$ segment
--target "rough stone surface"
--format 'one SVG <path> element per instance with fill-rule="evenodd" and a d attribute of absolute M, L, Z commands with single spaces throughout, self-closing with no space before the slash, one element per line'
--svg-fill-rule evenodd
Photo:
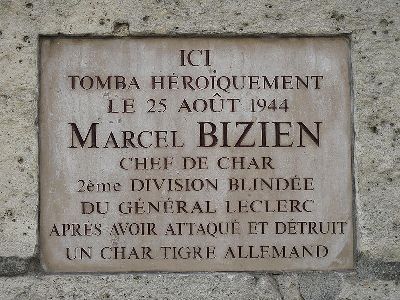
<path fill-rule="evenodd" d="M 341 288 L 340 293 L 337 298 L 331 298 L 334 299 L 341 299 L 345 300 L 350 299 L 354 300 L 358 299 L 362 300 L 375 299 L 382 299 L 395 300 L 399 298 L 399 285 L 393 282 L 380 281 L 370 280 L 360 281 L 351 279 L 344 282 Z M 331 299 L 329 298 L 323 298 L 326 299 Z"/>
<path fill-rule="evenodd" d="M 65 299 L 252 299 L 275 300 L 344 300 L 351 299 L 396 300 L 400 291 L 400 286 L 392 281 L 360 279 L 353 275 L 334 273 L 328 275 L 321 273 L 302 275 L 264 275 L 239 273 L 191 274 L 185 275 L 179 274 L 173 275 L 165 273 L 128 275 L 129 274 L 95 276 L 83 275 L 37 275 L 26 277 L 0 278 L 0 293 L 2 300 L 13 299 L 45 299 Z"/>
<path fill-rule="evenodd" d="M 5 0 L 0 2 L 0 239 L 1 275 L 15 275 L 27 272 L 25 277 L 0 278 L 0 299 L 43 299 L 44 293 L 48 299 L 122 298 L 125 292 L 127 298 L 185 298 L 288 299 L 316 299 L 316 294 L 327 299 L 398 299 L 399 291 L 398 281 L 400 254 L 399 182 L 400 178 L 400 84 L 397 78 L 400 72 L 399 47 L 400 2 L 396 0 L 377 1 L 311 0 L 248 1 L 166 0 L 142 1 L 63 1 L 59 0 L 37 1 L 19 1 Z M 368 258 L 366 265 L 360 264 L 355 274 L 343 274 L 283 275 L 273 277 L 223 274 L 213 275 L 176 275 L 56 276 L 33 275 L 27 262 L 36 253 L 38 209 L 37 111 L 38 91 L 38 34 L 53 35 L 58 33 L 68 35 L 88 35 L 211 34 L 284 34 L 315 35 L 350 34 L 352 43 L 355 137 L 355 169 L 357 250 Z M 329 287 L 325 288 L 326 281 L 336 280 L 339 275 L 340 284 L 329 282 Z M 6 257 L 18 257 L 23 260 L 8 259 Z"/>
<path fill-rule="evenodd" d="M 225 297 L 231 299 L 281 299 L 280 291 L 273 279 L 267 276 L 257 277 L 249 275 L 228 274 L 208 275 L 178 275 L 159 274 L 155 275 L 130 275 L 108 276 L 36 276 L 27 278 L 19 277 L 14 279 L 0 278 L 0 295 L 4 295 L 2 299 L 42 299 L 45 294 L 47 299 L 220 299 Z"/>

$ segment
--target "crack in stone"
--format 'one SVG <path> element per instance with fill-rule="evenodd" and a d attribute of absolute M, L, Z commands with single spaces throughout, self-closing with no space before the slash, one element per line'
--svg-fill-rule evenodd
<path fill-rule="evenodd" d="M 273 276 L 270 276 L 270 277 L 272 281 L 272 283 L 276 290 L 281 300 L 284 300 L 284 295 L 283 295 L 280 287 L 279 284 L 278 280 Z"/>
<path fill-rule="evenodd" d="M 296 285 L 298 293 L 299 294 L 300 300 L 305 300 L 304 296 L 302 294 L 299 282 L 298 280 Z"/>

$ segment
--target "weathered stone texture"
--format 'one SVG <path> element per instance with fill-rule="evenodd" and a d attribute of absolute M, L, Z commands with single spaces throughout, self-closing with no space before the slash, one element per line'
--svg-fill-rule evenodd
<path fill-rule="evenodd" d="M 48 299 L 220 299 L 224 298 L 235 299 L 263 299 L 267 300 L 280 299 L 280 291 L 272 278 L 263 276 L 259 277 L 248 275 L 229 274 L 207 275 L 175 275 L 160 274 L 156 275 L 129 275 L 107 276 L 55 276 L 19 277 L 15 279 L 0 279 L 0 294 L 5 297 L 1 299 L 43 299 L 44 294 Z"/>
<path fill-rule="evenodd" d="M 316 275 L 318 280 L 304 280 L 299 290 L 292 276 L 282 282 L 263 276 L 258 280 L 246 275 L 146 275 L 135 281 L 136 275 L 100 276 L 52 276 L 1 278 L 0 293 L 2 299 L 42 299 L 43 293 L 50 298 L 82 298 L 122 298 L 124 293 L 131 298 L 189 298 L 286 299 L 315 299 L 315 295 L 329 299 L 397 299 L 400 291 L 394 277 L 386 278 L 379 271 L 380 264 L 392 264 L 394 275 L 400 272 L 396 261 L 400 261 L 400 190 L 400 144 L 400 84 L 398 78 L 400 71 L 399 49 L 400 41 L 400 4 L 398 0 L 374 1 L 320 1 L 298 0 L 265 1 L 257 0 L 247 1 L 165 0 L 143 1 L 28 1 L 2 0 L 0 4 L 0 239 L 0 256 L 28 258 L 35 254 L 37 241 L 38 199 L 37 118 L 38 84 L 38 34 L 95 35 L 202 34 L 286 34 L 313 35 L 350 34 L 352 42 L 353 89 L 354 93 L 356 213 L 358 250 L 373 260 L 372 277 L 361 279 L 355 275 Z M 326 281 L 333 281 L 338 276 L 341 282 L 338 286 L 330 282 L 329 289 L 325 290 L 323 276 L 329 277 Z M 7 270 L 9 260 L 5 260 L 1 270 Z M 28 269 L 27 265 L 18 267 Z"/>
<path fill-rule="evenodd" d="M 353 275 L 335 273 L 327 274 L 319 273 L 295 275 L 272 275 L 274 276 L 241 273 L 191 274 L 186 275 L 161 273 L 159 274 L 129 275 L 123 274 L 102 276 L 90 275 L 41 275 L 7 278 L 0 278 L 0 293 L 2 300 L 15 299 L 130 299 L 241 299 L 288 300 L 345 300 L 349 299 L 360 300 L 370 299 L 377 300 L 396 300 L 400 291 L 399 285 L 391 281 L 374 280 L 357 278 Z"/>

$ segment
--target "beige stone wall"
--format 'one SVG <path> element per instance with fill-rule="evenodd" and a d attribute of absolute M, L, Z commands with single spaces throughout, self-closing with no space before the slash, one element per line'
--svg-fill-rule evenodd
<path fill-rule="evenodd" d="M 400 204 L 399 200 L 400 164 L 400 84 L 397 77 L 400 72 L 399 48 L 400 42 L 400 4 L 397 0 L 375 1 L 260 1 L 155 0 L 151 1 L 49 1 L 0 1 L 0 221 L 0 299 L 139 299 L 146 298 L 173 299 L 208 299 L 398 299 L 400 291 Z M 172 35 L 330 35 L 345 34 L 350 36 L 353 76 L 355 135 L 355 166 L 357 254 L 357 267 L 354 272 L 304 273 L 271 274 L 261 273 L 126 274 L 122 275 L 48 275 L 43 272 L 38 261 L 37 237 L 38 225 L 38 131 L 37 127 L 38 79 L 38 47 L 39 35 L 59 35 L 103 36 Z"/>

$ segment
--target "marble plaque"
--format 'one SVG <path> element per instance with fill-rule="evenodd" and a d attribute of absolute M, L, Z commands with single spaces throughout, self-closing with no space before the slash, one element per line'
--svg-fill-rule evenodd
<path fill-rule="evenodd" d="M 276 38 L 156 38 L 42 38 L 40 52 L 40 251 L 43 268 L 53 272 L 200 271 L 270 271 L 343 270 L 353 268 L 352 177 L 352 116 L 349 43 L 344 37 Z"/>

